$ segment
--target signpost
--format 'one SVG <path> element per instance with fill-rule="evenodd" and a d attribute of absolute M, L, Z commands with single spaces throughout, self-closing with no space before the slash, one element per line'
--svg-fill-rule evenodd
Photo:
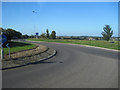
<path fill-rule="evenodd" d="M 39 33 L 36 33 L 36 38 L 38 38 Z"/>
<path fill-rule="evenodd" d="M 9 50 L 9 59 L 10 57 L 10 51 L 9 42 L 6 46 Z"/>
<path fill-rule="evenodd" d="M 2 33 L 1 31 L 0 40 L 1 46 L 0 44 L 1 50 L 1 61 L 4 57 L 4 53 L 2 45 L 7 41 L 7 40 L 6 36 L 2 34 Z"/>
<path fill-rule="evenodd" d="M 6 36 L 4 35 L 0 35 L 1 40 L 0 41 L 2 44 L 3 45 L 7 40 Z"/>

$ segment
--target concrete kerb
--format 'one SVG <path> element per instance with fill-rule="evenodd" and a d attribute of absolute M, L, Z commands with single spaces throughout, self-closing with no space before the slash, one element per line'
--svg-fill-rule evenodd
<path fill-rule="evenodd" d="M 26 66 L 31 64 L 35 64 L 40 62 L 43 61 L 47 60 L 51 58 L 57 54 L 57 51 L 53 49 L 53 53 L 45 58 L 39 59 L 41 60 L 34 61 L 24 64 L 15 66 L 4 68 L 2 68 L 2 70 L 11 69 L 19 67 Z M 49 49 L 50 49 L 50 48 L 49 47 Z"/>

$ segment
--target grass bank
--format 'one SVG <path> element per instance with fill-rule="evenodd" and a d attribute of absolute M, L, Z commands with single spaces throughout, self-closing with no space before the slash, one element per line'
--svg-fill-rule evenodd
<path fill-rule="evenodd" d="M 12 53 L 25 50 L 32 49 L 36 47 L 36 45 L 30 43 L 22 42 L 11 42 L 9 43 L 10 47 L 10 52 Z M 8 54 L 9 50 L 8 52 L 8 48 L 4 48 L 4 54 Z"/>
<path fill-rule="evenodd" d="M 32 40 L 31 38 L 27 40 L 35 41 L 39 41 L 52 42 L 62 43 L 75 44 L 86 45 L 99 47 L 111 49 L 120 50 L 120 42 L 116 41 L 114 41 L 114 43 L 109 41 L 108 43 L 108 41 L 100 40 L 90 40 L 92 41 L 88 40 L 77 40 L 63 39 L 53 39 L 55 40 L 51 39 L 37 39 L 33 38 Z"/>

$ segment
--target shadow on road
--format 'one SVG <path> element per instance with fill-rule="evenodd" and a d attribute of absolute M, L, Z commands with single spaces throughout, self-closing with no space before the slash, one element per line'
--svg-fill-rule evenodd
<path fill-rule="evenodd" d="M 64 63 L 62 62 L 50 61 L 39 61 L 41 62 L 36 62 L 31 64 L 47 64 L 60 63 Z"/>

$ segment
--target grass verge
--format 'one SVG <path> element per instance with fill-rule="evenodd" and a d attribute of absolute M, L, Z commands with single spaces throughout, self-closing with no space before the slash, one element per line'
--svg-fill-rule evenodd
<path fill-rule="evenodd" d="M 12 42 L 8 43 L 10 44 L 10 52 L 12 53 L 20 51 L 32 49 L 36 47 L 36 45 L 30 43 L 22 42 Z M 8 54 L 9 52 L 8 48 L 3 48 L 4 50 L 4 54 Z"/>
<path fill-rule="evenodd" d="M 109 41 L 99 40 L 90 40 L 92 41 L 88 40 L 77 40 L 63 39 L 53 39 L 55 40 L 51 39 L 37 39 L 33 38 L 32 40 L 31 38 L 27 40 L 35 41 L 39 41 L 52 42 L 62 43 L 75 44 L 86 45 L 99 47 L 111 49 L 120 50 L 120 42 L 118 41 L 110 42 L 112 41 L 107 42 Z"/>

